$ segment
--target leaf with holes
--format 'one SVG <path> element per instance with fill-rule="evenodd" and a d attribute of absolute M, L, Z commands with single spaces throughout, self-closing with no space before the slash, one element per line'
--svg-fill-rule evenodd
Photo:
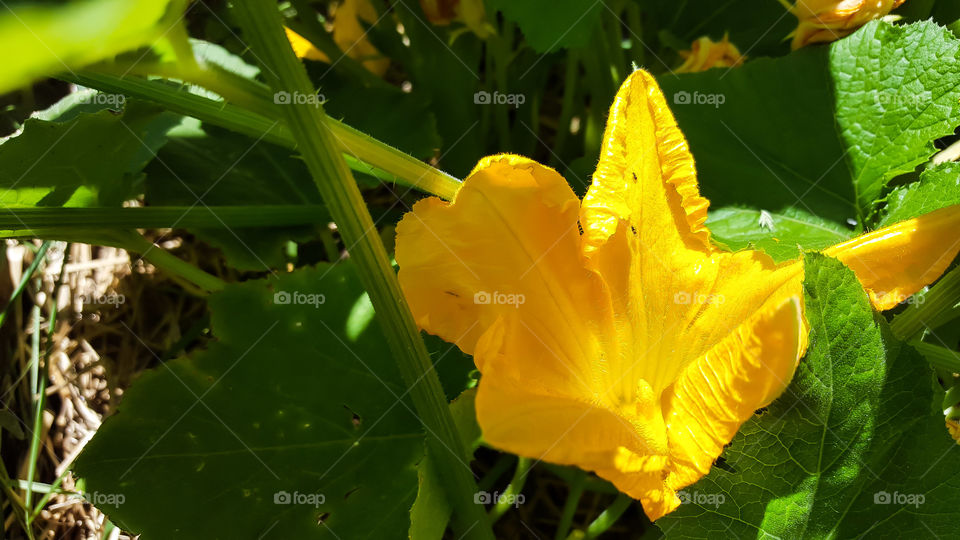
<path fill-rule="evenodd" d="M 167 363 L 143 375 L 125 395 L 115 415 L 107 419 L 79 459 L 74 472 L 86 479 L 88 495 L 119 526 L 148 538 L 403 538 L 410 525 L 409 512 L 418 488 L 416 464 L 422 459 L 424 437 L 376 320 L 365 316 L 367 302 L 349 262 L 282 275 L 278 278 L 231 285 L 210 298 L 213 334 L 218 338 L 207 350 Z"/>

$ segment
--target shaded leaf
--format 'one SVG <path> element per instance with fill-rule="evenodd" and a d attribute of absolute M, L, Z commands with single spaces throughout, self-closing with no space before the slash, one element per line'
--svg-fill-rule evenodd
<path fill-rule="evenodd" d="M 417 490 L 416 463 L 422 459 L 424 438 L 391 355 L 376 322 L 351 340 L 345 325 L 363 292 L 349 262 L 281 275 L 279 279 L 259 280 L 230 285 L 210 298 L 213 334 L 219 339 L 206 350 L 171 362 L 144 374 L 124 396 L 116 414 L 106 420 L 75 465 L 77 474 L 85 477 L 89 493 L 124 495 L 122 505 L 100 505 L 114 523 L 150 538 L 403 538 L 409 526 L 408 512 Z"/>

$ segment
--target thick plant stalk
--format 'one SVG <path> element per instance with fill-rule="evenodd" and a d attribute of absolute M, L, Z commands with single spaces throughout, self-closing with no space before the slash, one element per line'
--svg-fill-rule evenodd
<path fill-rule="evenodd" d="M 456 428 L 437 375 L 433 370 L 431 361 L 365 203 L 346 163 L 340 153 L 321 104 L 310 100 L 291 99 L 289 104 L 276 106 L 294 137 L 306 163 L 357 265 L 360 279 L 369 294 L 405 383 L 408 387 L 418 414 L 427 431 L 427 442 L 445 485 L 454 513 L 454 524 L 465 538 L 492 539 L 493 535 L 482 506 L 473 503 L 476 487 L 471 472 L 462 460 L 467 454 Z M 264 72 L 274 92 L 287 92 L 292 96 L 313 96 L 314 92 L 304 67 L 295 56 L 285 36 L 276 4 L 271 0 L 247 0 L 233 4 L 237 20 L 249 45 L 263 61 Z"/>

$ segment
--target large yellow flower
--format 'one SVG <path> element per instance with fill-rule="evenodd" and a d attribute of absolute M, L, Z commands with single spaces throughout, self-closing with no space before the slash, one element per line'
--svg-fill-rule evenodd
<path fill-rule="evenodd" d="M 649 518 L 656 519 L 680 505 L 676 492 L 705 474 L 744 421 L 783 392 L 807 346 L 807 328 L 803 317 L 802 262 L 777 265 L 761 251 L 723 252 L 712 245 L 705 223 L 708 201 L 699 195 L 692 156 L 654 78 L 644 71 L 635 71 L 623 85 L 611 109 L 600 162 L 582 204 L 557 172 L 519 156 L 499 155 L 482 159 L 451 203 L 430 197 L 417 203 L 398 225 L 397 250 L 401 284 L 419 325 L 473 355 L 481 376 L 476 403 L 478 420 L 487 442 L 519 455 L 592 470 L 641 502 Z M 941 247 L 960 223 L 960 208 L 953 207 L 861 237 L 826 251 L 853 268 L 880 308 L 888 308 L 940 275 L 958 250 L 944 254 Z"/>
<path fill-rule="evenodd" d="M 793 33 L 792 48 L 796 49 L 814 43 L 831 42 L 850 34 L 871 20 L 882 17 L 901 5 L 906 0 L 799 0 L 792 6 L 781 0 L 800 21 Z"/>

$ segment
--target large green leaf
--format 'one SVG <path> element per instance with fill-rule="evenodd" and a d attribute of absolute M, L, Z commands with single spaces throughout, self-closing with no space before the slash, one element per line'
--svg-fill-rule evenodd
<path fill-rule="evenodd" d="M 4 51 L 4 60 L 0 64 L 0 94 L 25 85 L 36 79 L 109 59 L 120 53 L 150 44 L 166 36 L 178 22 L 185 2 L 180 0 L 86 0 L 57 6 L 17 5 L 10 7 L 5 4 L 0 12 L 0 50 Z"/>
<path fill-rule="evenodd" d="M 954 163 L 946 163 L 922 172 L 918 181 L 894 189 L 887 198 L 887 206 L 879 224 L 884 226 L 915 217 L 948 206 L 960 203 L 960 164 Z"/>
<path fill-rule="evenodd" d="M 423 456 L 424 436 L 376 319 L 359 335 L 357 321 L 371 319 L 353 314 L 366 309 L 362 290 L 349 262 L 282 275 L 278 278 L 231 285 L 210 298 L 213 334 L 218 338 L 207 350 L 169 362 L 145 374 L 127 391 L 115 415 L 107 419 L 76 463 L 76 473 L 86 479 L 88 492 L 115 523 L 146 538 L 404 538 L 409 526 L 409 511 L 417 491 L 417 463 Z"/>
<path fill-rule="evenodd" d="M 146 168 L 146 203 L 152 206 L 211 206 L 249 205 L 254 213 L 257 205 L 321 205 L 322 201 L 309 173 L 301 160 L 293 158 L 293 151 L 262 141 L 258 141 L 210 126 L 197 127 L 172 131 L 169 143 L 157 153 L 157 159 Z M 281 267 L 284 260 L 283 246 L 288 239 L 305 240 L 315 233 L 312 227 L 242 228 L 220 227 L 211 229 L 196 229 L 194 233 L 222 250 L 230 263 L 240 269 L 260 271 Z M 317 224 L 324 224 L 330 220 L 325 213 L 317 216 Z"/>
<path fill-rule="evenodd" d="M 886 183 L 896 175 L 909 172 L 936 152 L 932 140 L 951 133 L 960 122 L 960 65 L 955 60 L 959 42 L 949 31 L 929 21 L 898 27 L 876 20 L 848 37 L 825 47 L 814 47 L 775 59 L 762 58 L 730 70 L 715 69 L 688 75 L 661 77 L 660 81 L 697 160 L 703 193 L 718 206 L 741 205 L 781 214 L 791 209 L 842 225 L 849 219 L 867 224 Z"/>
<path fill-rule="evenodd" d="M 0 147 L 0 202 L 7 207 L 58 206 L 80 207 L 89 206 L 119 206 L 123 201 L 138 196 L 142 188 L 142 170 L 166 140 L 165 133 L 180 121 L 178 116 L 163 112 L 159 107 L 131 100 L 121 115 L 106 109 L 91 113 L 74 113 L 72 107 L 49 113 L 59 121 L 32 119 L 25 123 L 23 133 L 4 142 Z M 119 98 L 115 96 L 86 93 L 91 101 Z"/>
<path fill-rule="evenodd" d="M 714 467 L 704 479 L 685 489 L 680 498 L 688 503 L 656 522 L 669 537 L 684 538 L 711 537 L 822 538 L 952 536 L 960 519 L 960 450 L 947 434 L 942 413 L 936 409 L 932 373 L 919 353 L 892 338 L 883 320 L 873 312 L 865 294 L 852 272 L 835 260 L 813 254 L 806 260 L 805 313 L 811 328 L 809 351 L 784 395 L 746 423 L 724 453 L 725 468 Z"/>
<path fill-rule="evenodd" d="M 585 46 L 597 26 L 601 14 L 606 8 L 602 1 L 586 0 L 528 0 L 521 2 L 509 0 L 492 0 L 488 3 L 495 9 L 500 10 L 506 18 L 517 23 L 531 47 L 539 53 L 553 52 L 563 48 L 575 48 Z"/>

